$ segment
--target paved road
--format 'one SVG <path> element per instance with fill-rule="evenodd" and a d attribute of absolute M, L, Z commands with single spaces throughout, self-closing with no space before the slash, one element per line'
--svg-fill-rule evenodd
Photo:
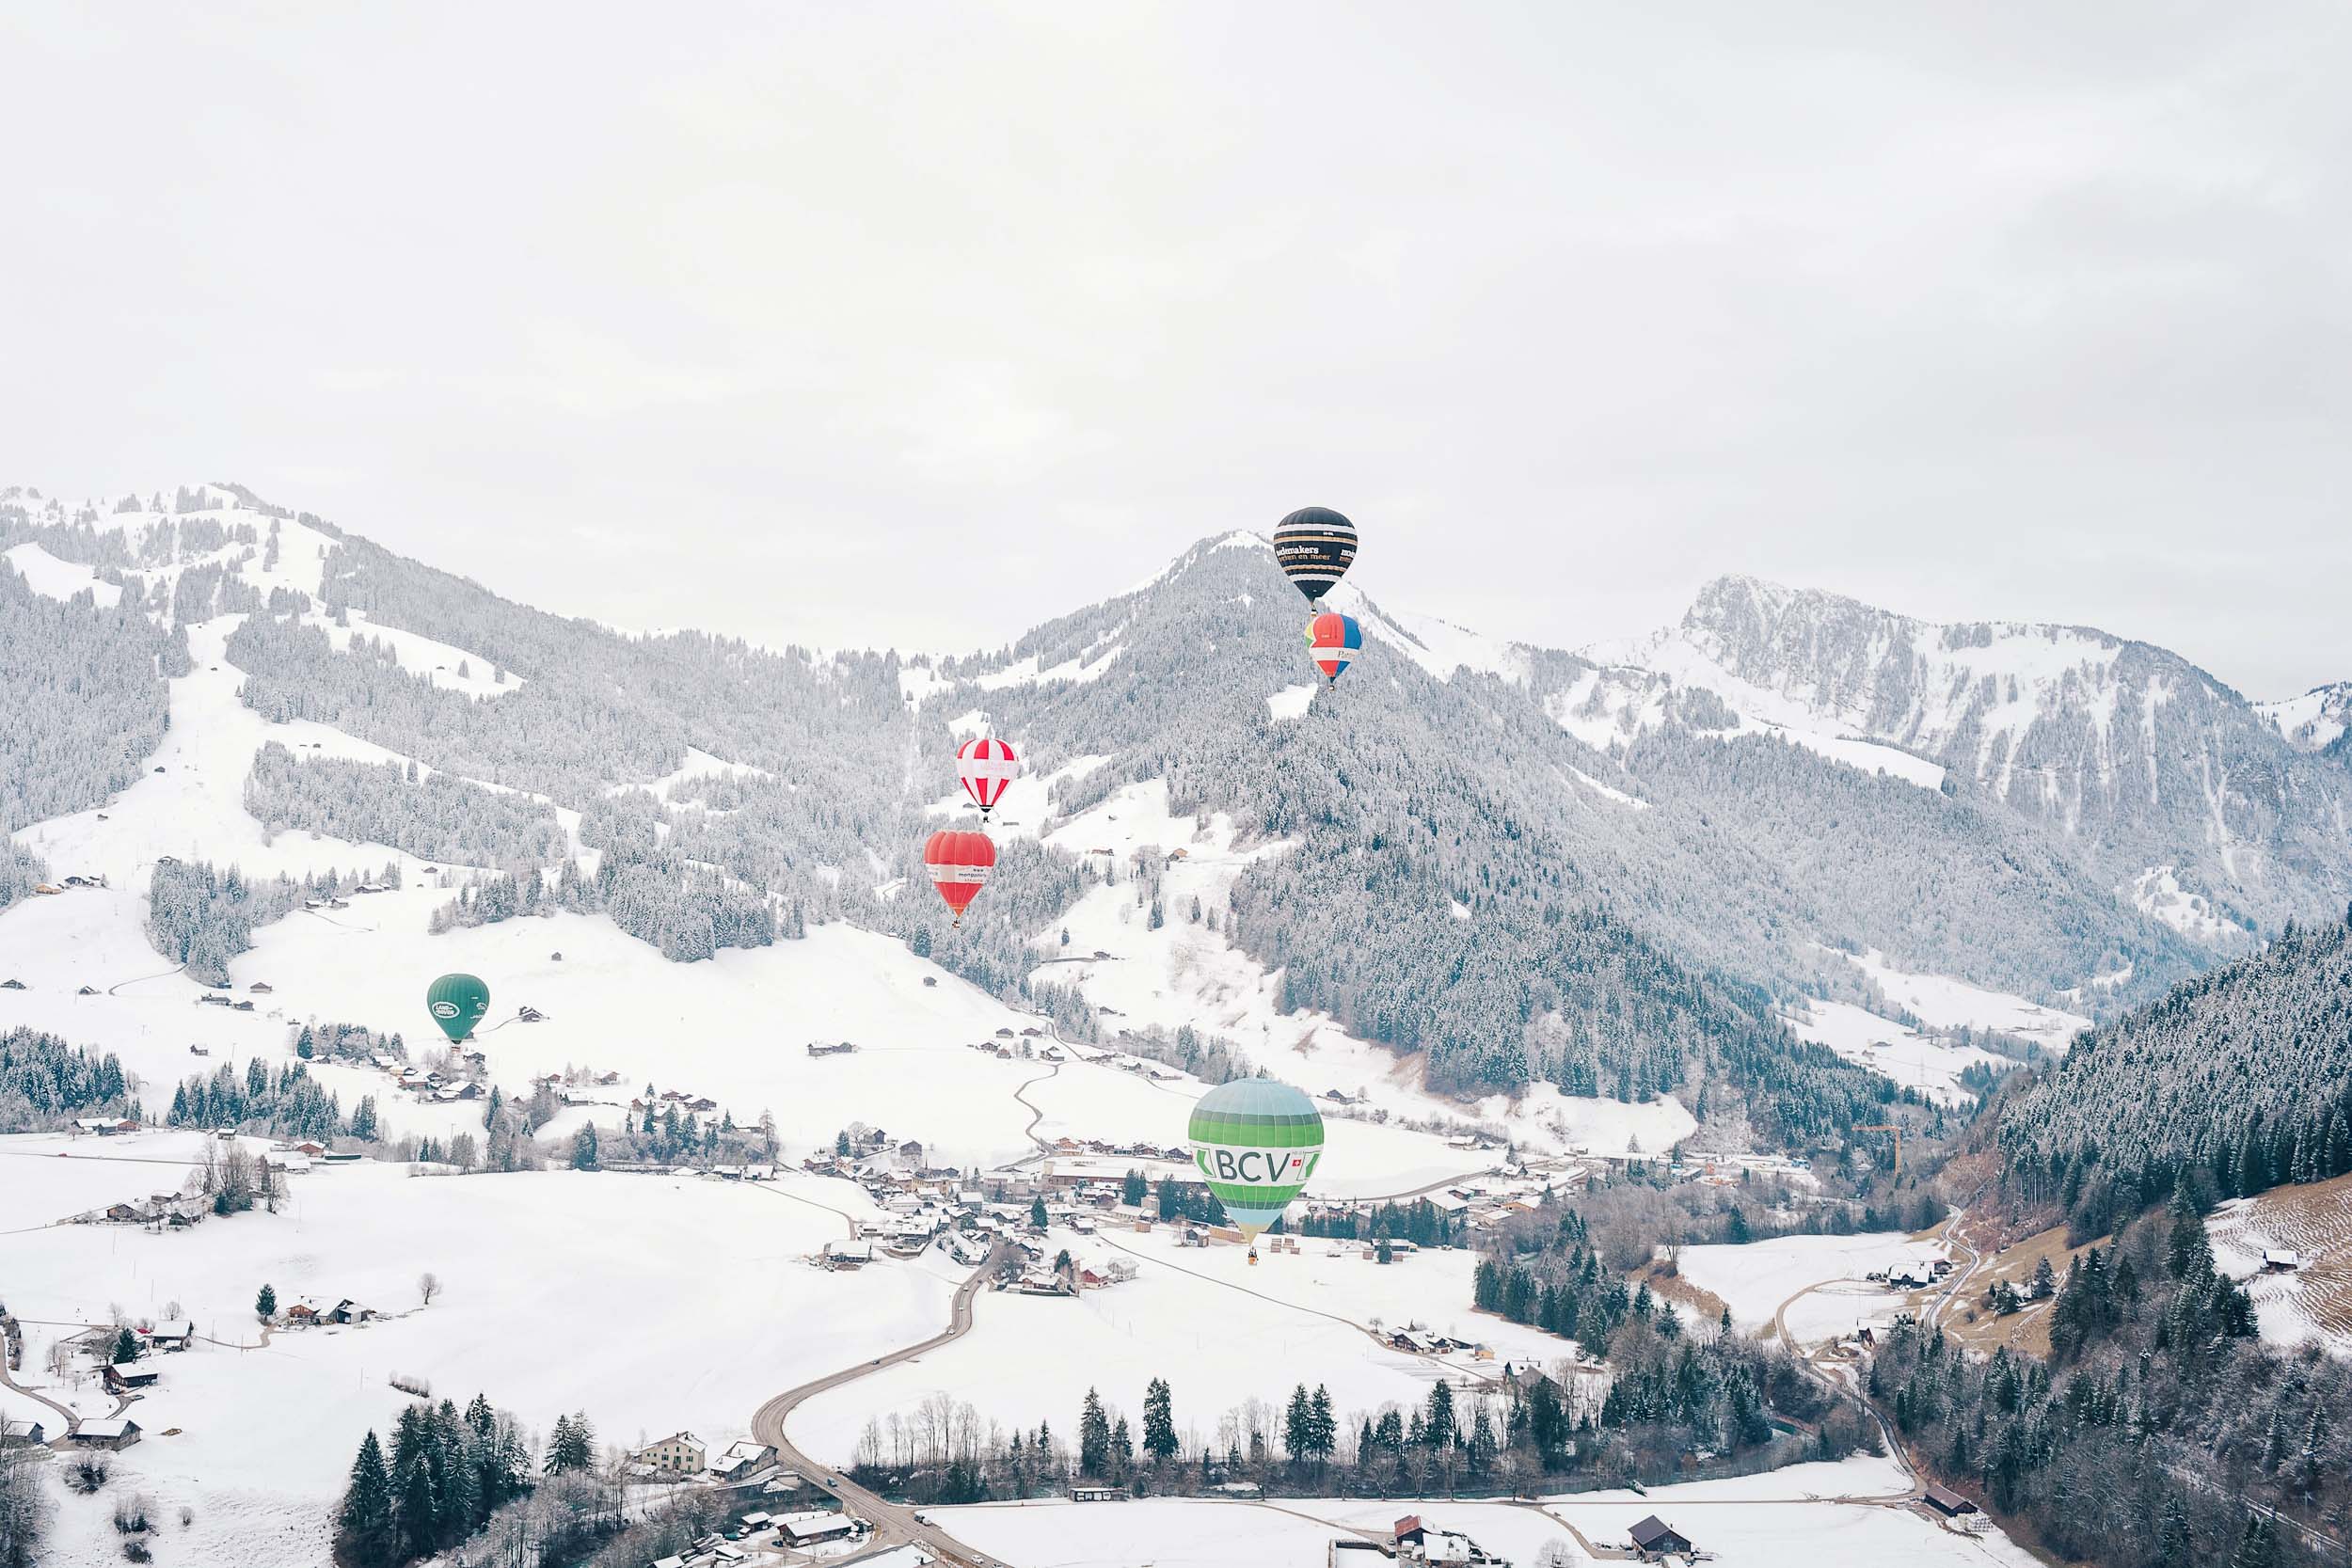
<path fill-rule="evenodd" d="M 783 1464 L 830 1490 L 845 1508 L 874 1525 L 874 1547 L 913 1542 L 946 1561 L 969 1568 L 1006 1568 L 1002 1563 L 970 1547 L 935 1526 L 917 1523 L 915 1510 L 891 1502 L 849 1480 L 829 1465 L 802 1452 L 790 1442 L 785 1426 L 792 1412 L 806 1400 L 917 1357 L 964 1336 L 973 1324 L 975 1299 L 985 1284 L 996 1260 L 994 1254 L 960 1285 L 953 1299 L 950 1325 L 941 1334 L 862 1366 L 828 1375 L 776 1396 L 758 1408 L 752 1424 L 755 1440 L 774 1447 Z"/>

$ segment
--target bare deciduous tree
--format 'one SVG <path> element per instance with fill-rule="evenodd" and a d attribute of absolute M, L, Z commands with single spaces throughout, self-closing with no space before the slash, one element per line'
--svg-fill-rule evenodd
<path fill-rule="evenodd" d="M 419 1276 L 418 1289 L 423 1305 L 429 1306 L 436 1295 L 442 1291 L 442 1283 L 436 1273 L 427 1270 Z"/>

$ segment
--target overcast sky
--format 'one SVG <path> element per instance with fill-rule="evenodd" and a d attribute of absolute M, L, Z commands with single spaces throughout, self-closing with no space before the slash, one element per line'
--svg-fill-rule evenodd
<path fill-rule="evenodd" d="M 1319 502 L 1357 519 L 1368 593 L 1487 630 L 1568 647 L 1674 620 L 1707 577 L 1746 571 L 1936 617 L 2062 619 L 2168 644 L 2258 697 L 2352 675 L 2352 9 L 2339 4 L 2029 6 L 1145 5 L 114 7 L 17 2 L 0 10 L 0 479 L 79 496 L 232 479 L 530 602 L 632 627 L 698 625 L 771 641 L 972 649 L 1132 584 L 1198 537 Z"/>

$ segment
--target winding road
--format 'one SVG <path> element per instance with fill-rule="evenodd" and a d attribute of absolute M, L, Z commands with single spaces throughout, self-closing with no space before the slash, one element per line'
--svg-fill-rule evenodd
<path fill-rule="evenodd" d="M 840 1475 L 833 1466 L 803 1452 L 792 1443 L 786 1430 L 788 1418 L 803 1402 L 891 1367 L 912 1361 L 965 1335 L 973 1325 L 973 1303 L 998 1261 L 993 1253 L 958 1287 L 954 1297 L 949 1326 L 938 1335 L 860 1366 L 828 1375 L 775 1396 L 757 1409 L 751 1425 L 755 1440 L 774 1448 L 783 1463 L 829 1491 L 848 1510 L 874 1526 L 874 1548 L 913 1542 L 943 1560 L 968 1568 L 1007 1568 L 1004 1564 L 977 1551 L 935 1526 L 921 1522 L 917 1510 L 890 1501 Z"/>

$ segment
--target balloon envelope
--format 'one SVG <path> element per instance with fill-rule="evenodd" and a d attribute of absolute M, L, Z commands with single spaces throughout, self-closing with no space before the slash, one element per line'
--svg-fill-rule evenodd
<path fill-rule="evenodd" d="M 1311 1100 L 1299 1089 L 1267 1079 L 1246 1079 L 1217 1086 L 1197 1102 L 1189 1121 L 1189 1138 L 1197 1164 L 1213 1193 L 1246 1237 L 1252 1239 L 1278 1220 L 1312 1174 L 1324 1146 L 1324 1121 Z"/>
<path fill-rule="evenodd" d="M 941 831 L 931 834 L 924 850 L 925 865 L 939 894 L 956 914 L 957 921 L 985 883 L 996 859 L 993 844 L 985 833 L 966 831 Z"/>
<path fill-rule="evenodd" d="M 1314 617 L 1308 630 L 1311 659 L 1328 679 L 1334 682 L 1362 647 L 1361 629 L 1354 618 L 1327 610 Z"/>
<path fill-rule="evenodd" d="M 452 1042 L 458 1042 L 468 1036 L 489 1007 L 489 990 L 484 981 L 469 974 L 453 973 L 438 977 L 428 989 L 426 1001 L 432 1017 Z"/>
<path fill-rule="evenodd" d="M 986 816 L 1020 772 L 1019 760 L 1007 742 L 990 737 L 977 737 L 964 742 L 958 748 L 958 774 L 963 788 Z"/>
<path fill-rule="evenodd" d="M 1312 605 L 1347 571 L 1355 557 L 1359 542 L 1356 528 L 1344 515 L 1327 507 L 1307 507 L 1286 515 L 1274 531 L 1273 545 L 1277 563 Z"/>

